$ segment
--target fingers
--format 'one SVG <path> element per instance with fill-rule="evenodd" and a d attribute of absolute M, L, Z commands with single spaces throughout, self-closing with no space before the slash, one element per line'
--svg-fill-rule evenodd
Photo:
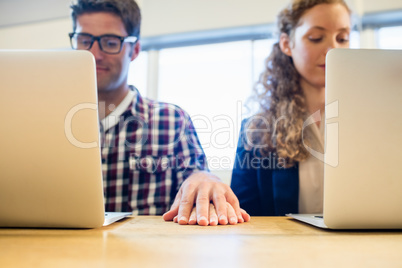
<path fill-rule="evenodd" d="M 188 222 L 191 212 L 192 211 L 195 197 L 195 192 L 194 187 L 190 186 L 192 185 L 187 184 L 183 189 L 181 196 L 181 199 L 179 203 L 178 214 L 178 223 L 182 225 L 188 224 Z M 182 187 L 184 186 L 183 184 Z"/>
<path fill-rule="evenodd" d="M 207 226 L 209 223 L 209 219 L 208 221 L 209 215 L 210 202 L 209 193 L 207 192 L 199 192 L 197 196 L 196 205 L 197 219 L 197 223 L 202 226 Z"/>
<path fill-rule="evenodd" d="M 244 222 L 239 202 L 236 196 L 230 188 L 226 193 L 226 195 L 225 196 L 227 201 L 231 206 L 234 210 L 235 214 L 237 218 L 237 221 L 241 223 Z M 228 217 L 229 219 L 229 216 Z M 230 222 L 230 219 L 229 220 Z"/>
<path fill-rule="evenodd" d="M 236 214 L 234 209 L 230 203 L 227 203 L 227 210 L 229 222 L 232 226 L 233 225 L 238 223 L 238 218 Z"/>
<path fill-rule="evenodd" d="M 181 187 L 179 191 L 180 192 L 178 192 L 172 205 L 169 211 L 164 214 L 163 214 L 162 218 L 166 221 L 171 221 L 176 217 L 177 217 L 178 212 L 179 208 L 179 206 L 181 198 L 182 192 Z"/>
<path fill-rule="evenodd" d="M 214 207 L 216 210 L 219 224 L 224 225 L 228 224 L 226 199 L 224 196 L 220 195 L 214 195 L 213 199 Z"/>
<path fill-rule="evenodd" d="M 211 174 L 199 172 L 193 174 L 182 184 L 170 210 L 162 216 L 165 221 L 173 221 L 182 225 L 189 224 L 195 224 L 195 222 L 203 226 L 212 225 L 219 224 L 223 225 L 240 223 L 251 220 L 247 212 L 240 208 L 239 201 L 229 186 L 220 181 L 217 177 Z M 212 207 L 210 201 L 214 202 Z M 194 201 L 196 205 L 194 210 Z"/>
<path fill-rule="evenodd" d="M 212 226 L 216 226 L 218 223 L 218 218 L 215 208 L 216 207 L 212 204 L 210 204 L 209 207 L 209 224 Z"/>
<path fill-rule="evenodd" d="M 249 214 L 243 209 L 241 209 L 242 216 L 245 222 L 251 221 L 250 220 L 251 218 Z"/>
<path fill-rule="evenodd" d="M 225 208 L 229 219 L 230 220 L 223 224 L 218 220 L 218 216 L 217 211 L 215 207 L 211 202 L 209 205 L 208 211 L 209 219 L 209 225 L 214 226 L 219 225 L 217 224 L 223 225 L 227 225 L 229 222 L 232 226 L 238 223 L 236 214 L 235 213 L 234 209 L 229 202 L 225 203 Z M 197 210 L 194 206 L 190 214 L 188 222 L 189 225 L 193 225 L 197 224 Z M 250 216 L 244 209 L 240 209 L 244 220 L 244 222 L 246 222 L 250 221 L 251 217 Z M 178 216 L 174 216 L 173 221 L 174 223 L 178 223 Z M 203 221 L 201 225 L 206 226 L 205 221 L 204 223 Z"/>
<path fill-rule="evenodd" d="M 194 206 L 191 212 L 188 224 L 193 225 L 195 225 L 197 222 L 196 212 L 196 208 Z"/>

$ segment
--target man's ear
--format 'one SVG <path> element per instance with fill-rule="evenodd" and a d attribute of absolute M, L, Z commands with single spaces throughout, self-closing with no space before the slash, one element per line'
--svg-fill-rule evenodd
<path fill-rule="evenodd" d="M 290 57 L 292 56 L 291 43 L 289 36 L 285 33 L 281 33 L 279 41 L 279 45 L 282 52 L 286 55 Z"/>
<path fill-rule="evenodd" d="M 131 53 L 129 55 L 131 59 L 132 62 L 135 58 L 137 58 L 141 50 L 141 48 L 140 41 L 137 41 L 134 45 L 131 50 Z"/>

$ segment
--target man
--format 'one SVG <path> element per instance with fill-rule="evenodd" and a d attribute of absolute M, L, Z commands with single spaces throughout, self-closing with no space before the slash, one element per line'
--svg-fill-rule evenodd
<path fill-rule="evenodd" d="M 174 220 L 180 224 L 197 223 L 201 225 L 232 224 L 249 220 L 248 214 L 240 209 L 238 201 L 230 188 L 208 172 L 204 154 L 189 116 L 177 106 L 157 102 L 141 97 L 137 89 L 127 84 L 129 65 L 140 53 L 140 44 L 139 40 L 141 17 L 139 8 L 133 0 L 78 0 L 72 7 L 73 33 L 70 34 L 72 49 L 87 49 L 95 56 L 99 105 L 99 113 L 101 121 L 102 154 L 106 211 L 132 211 L 134 215 L 140 214 L 151 215 L 163 215 L 164 220 Z M 168 210 L 176 194 L 172 207 Z M 197 208 L 192 210 L 195 202 Z M 211 200 L 215 206 L 210 205 Z"/>

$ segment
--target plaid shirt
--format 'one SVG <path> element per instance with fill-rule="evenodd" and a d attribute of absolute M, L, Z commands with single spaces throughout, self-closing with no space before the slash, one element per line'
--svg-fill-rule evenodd
<path fill-rule="evenodd" d="M 131 212 L 135 215 L 161 215 L 169 209 L 174 200 L 175 196 L 184 180 L 195 170 L 208 170 L 205 156 L 190 118 L 183 110 L 174 105 L 154 101 L 141 97 L 137 89 L 131 86 L 131 91 L 117 108 L 101 122 L 102 162 L 106 211 L 118 211 Z"/>

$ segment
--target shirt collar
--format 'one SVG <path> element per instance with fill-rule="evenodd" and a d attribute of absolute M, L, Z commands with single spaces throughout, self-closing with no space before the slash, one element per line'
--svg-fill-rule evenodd
<path fill-rule="evenodd" d="M 121 115 L 125 112 L 132 102 L 133 100 L 136 96 L 138 92 L 135 90 L 131 90 L 131 87 L 126 96 L 116 108 L 107 116 L 103 119 L 101 121 L 104 131 L 106 131 L 119 123 Z"/>

